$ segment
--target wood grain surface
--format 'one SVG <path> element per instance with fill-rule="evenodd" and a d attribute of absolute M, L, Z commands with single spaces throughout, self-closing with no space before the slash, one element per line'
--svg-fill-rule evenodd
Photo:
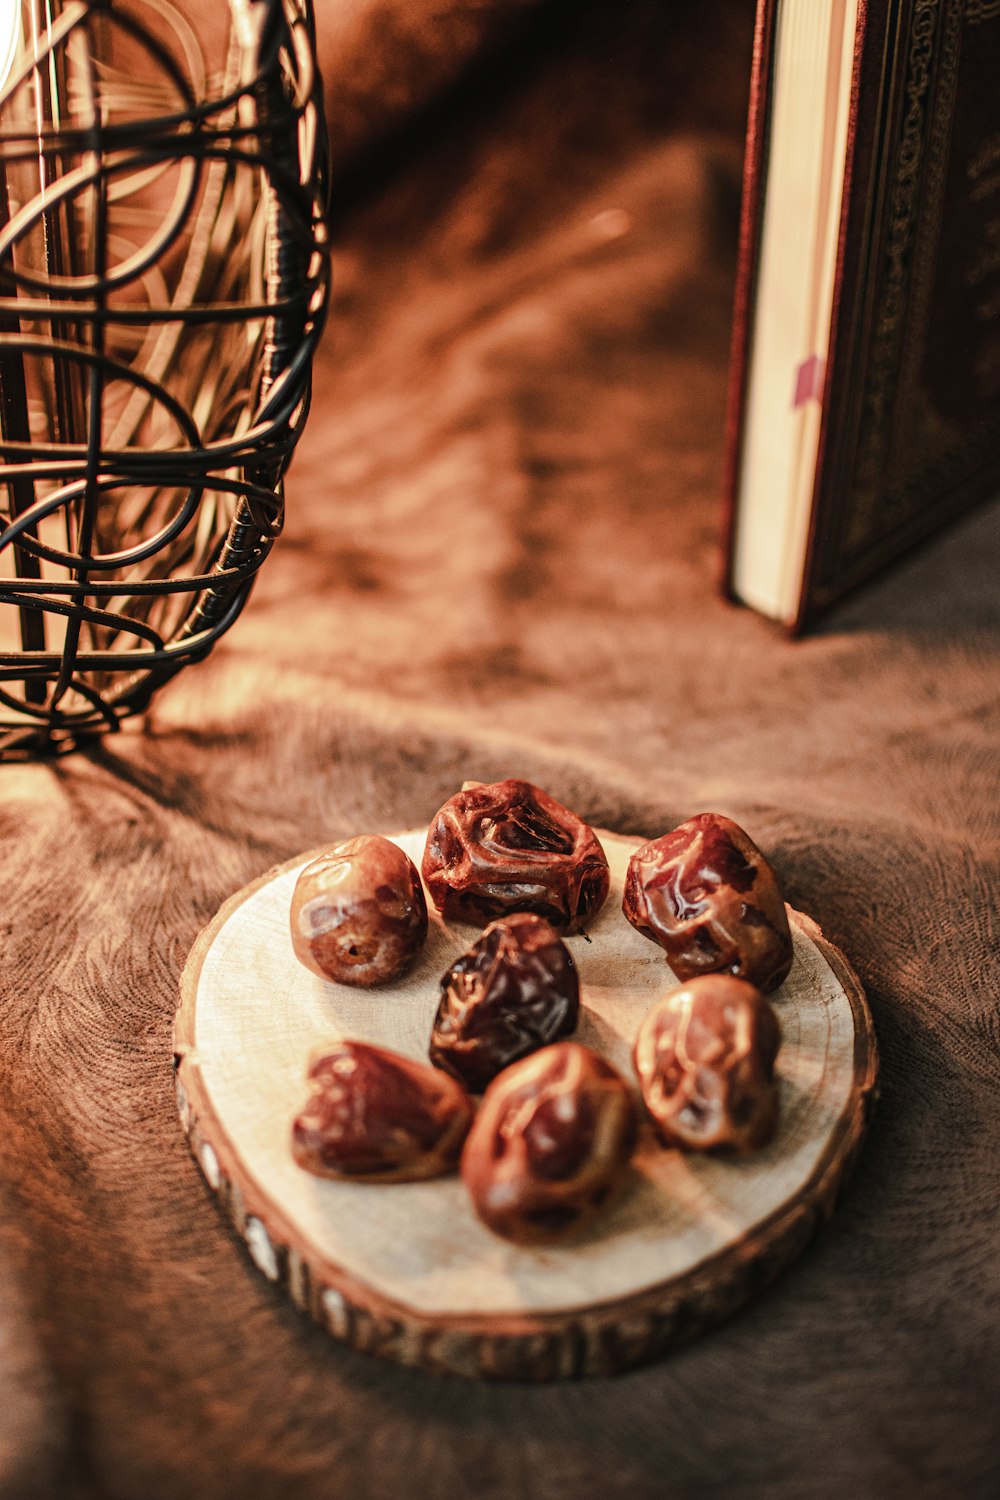
<path fill-rule="evenodd" d="M 432 906 L 429 939 L 413 971 L 398 982 L 365 992 L 322 980 L 299 964 L 289 942 L 289 912 L 295 881 L 312 856 L 303 856 L 232 896 L 198 939 L 183 973 L 174 1042 L 179 1108 L 196 1160 L 239 1231 L 255 1264 L 336 1337 L 399 1362 L 465 1374 L 524 1379 L 611 1373 L 641 1362 L 735 1310 L 804 1246 L 813 1227 L 831 1212 L 842 1177 L 857 1153 L 875 1095 L 878 1055 L 867 1005 L 858 980 L 809 919 L 791 912 L 796 960 L 775 1001 L 784 1034 L 777 1066 L 782 1113 L 777 1137 L 766 1149 L 739 1159 L 663 1150 L 647 1122 L 625 1191 L 595 1227 L 569 1244 L 536 1250 L 507 1244 L 478 1223 L 458 1177 L 397 1186 L 320 1182 L 297 1166 L 290 1151 L 290 1124 L 303 1102 L 306 1061 L 338 1036 L 367 1041 L 425 1062 L 441 976 L 476 933 L 445 923 Z M 625 922 L 620 906 L 628 859 L 638 841 L 599 832 L 611 869 L 610 896 L 584 938 L 571 939 L 584 1005 L 576 1035 L 631 1078 L 631 1047 L 641 1019 L 659 996 L 677 985 L 657 948 Z M 419 868 L 426 829 L 394 839 Z"/>

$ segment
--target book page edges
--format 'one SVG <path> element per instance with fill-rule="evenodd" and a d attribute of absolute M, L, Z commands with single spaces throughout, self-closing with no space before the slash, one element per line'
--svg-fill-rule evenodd
<path fill-rule="evenodd" d="M 772 43 L 773 95 L 763 161 L 744 186 L 747 196 L 761 196 L 760 181 L 766 181 L 764 208 L 757 225 L 759 260 L 747 270 L 751 248 L 744 246 L 744 280 L 750 284 L 742 356 L 746 366 L 738 430 L 730 433 L 732 517 L 729 586 L 736 598 L 791 626 L 798 615 L 813 496 L 822 407 L 813 390 L 797 400 L 796 385 L 807 365 L 825 368 L 843 217 L 842 193 L 852 101 L 859 0 L 830 0 L 807 8 L 786 0 L 761 9 L 778 16 Z M 810 107 L 818 92 L 826 101 L 820 114 Z M 756 100 L 757 129 L 763 104 Z M 807 223 L 805 242 L 797 229 Z"/>

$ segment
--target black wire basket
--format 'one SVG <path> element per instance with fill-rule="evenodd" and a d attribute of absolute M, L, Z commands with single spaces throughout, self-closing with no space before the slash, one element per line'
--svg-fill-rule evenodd
<path fill-rule="evenodd" d="M 85 0 L 0 0 L 0 502 L 0 757 L 22 757 L 66 750 L 146 709 L 153 693 L 187 663 L 203 657 L 238 615 L 283 523 L 282 478 L 307 414 L 312 358 L 326 308 L 326 145 L 310 0 Z"/>

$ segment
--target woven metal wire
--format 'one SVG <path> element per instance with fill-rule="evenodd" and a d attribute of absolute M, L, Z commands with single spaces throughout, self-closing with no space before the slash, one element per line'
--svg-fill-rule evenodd
<path fill-rule="evenodd" d="M 0 757 L 64 750 L 146 708 L 154 691 L 187 663 L 204 656 L 237 616 L 283 523 L 282 477 L 307 413 L 312 356 L 326 308 L 326 144 L 309 0 L 164 0 L 0 0 L 0 25 L 14 33 L 0 36 L 0 67 L 9 63 L 0 97 L 0 503 Z"/>

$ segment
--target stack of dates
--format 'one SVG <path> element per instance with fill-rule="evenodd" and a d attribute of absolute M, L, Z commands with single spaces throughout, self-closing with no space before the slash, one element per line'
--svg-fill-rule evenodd
<path fill-rule="evenodd" d="M 778 988 L 792 965 L 792 945 L 784 903 L 772 868 L 744 831 L 725 817 L 702 813 L 636 850 L 628 866 L 622 911 L 633 927 L 661 946 L 681 986 L 668 991 L 645 1016 L 632 1049 L 638 1090 L 595 1050 L 570 1040 L 580 1016 L 579 974 L 563 937 L 584 931 L 606 901 L 611 878 L 605 853 L 588 824 L 543 791 L 520 779 L 469 785 L 446 802 L 430 825 L 420 874 L 400 847 L 378 835 L 353 838 L 327 852 L 300 874 L 292 900 L 291 931 L 296 955 L 315 972 L 342 983 L 366 987 L 396 980 L 412 966 L 427 937 L 425 888 L 446 921 L 484 929 L 443 975 L 426 1064 L 360 1041 L 341 1040 L 312 1061 L 309 1100 L 292 1125 L 292 1151 L 301 1167 L 323 1176 L 366 1182 L 415 1181 L 460 1169 L 476 1213 L 491 1230 L 521 1244 L 548 1242 L 569 1237 L 602 1211 L 626 1179 L 644 1107 L 662 1144 L 687 1150 L 749 1151 L 767 1144 L 776 1129 L 778 1098 L 774 1069 L 781 1029 L 767 994 Z"/>

